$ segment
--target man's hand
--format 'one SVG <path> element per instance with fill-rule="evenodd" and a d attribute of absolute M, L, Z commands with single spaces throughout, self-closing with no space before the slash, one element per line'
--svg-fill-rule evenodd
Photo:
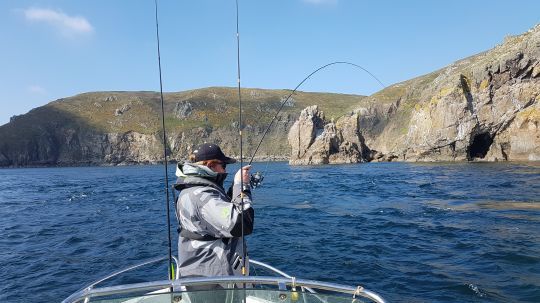
<path fill-rule="evenodd" d="M 247 165 L 242 168 L 242 169 L 237 171 L 234 178 L 234 184 L 240 184 L 242 179 L 244 185 L 249 184 L 250 180 L 250 174 L 249 172 L 251 168 L 251 165 Z"/>

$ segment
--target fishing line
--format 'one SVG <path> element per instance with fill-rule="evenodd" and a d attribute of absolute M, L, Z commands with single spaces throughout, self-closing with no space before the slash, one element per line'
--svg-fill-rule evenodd
<path fill-rule="evenodd" d="M 364 71 L 377 81 L 385 89 L 385 85 L 373 74 L 363 67 L 359 65 L 352 63 L 344 61 L 337 61 L 329 63 L 318 68 L 303 79 L 281 103 L 279 108 L 265 130 L 254 152 L 253 153 L 249 162 L 249 166 L 252 163 L 266 135 L 273 124 L 278 115 L 294 93 L 298 90 L 299 87 L 313 75 L 321 70 L 333 65 L 342 64 L 353 66 L 360 69 Z M 266 169 L 262 172 L 257 172 L 251 176 L 250 181 L 250 185 L 255 188 L 261 185 L 266 171 Z M 268 158 L 266 167 L 267 167 L 270 160 Z"/>
<path fill-rule="evenodd" d="M 157 45 L 158 65 L 159 69 L 160 91 L 162 127 L 163 132 L 164 162 L 165 181 L 166 199 L 166 203 L 168 234 L 168 258 L 169 266 L 168 275 L 170 280 L 174 279 L 174 268 L 172 262 L 172 251 L 171 228 L 170 220 L 169 195 L 168 166 L 167 149 L 167 144 L 165 124 L 164 111 L 164 101 L 163 94 L 162 75 L 160 53 L 159 28 L 158 17 L 158 7 L 157 0 L 154 0 L 155 6 L 155 12 L 156 34 Z"/>
<path fill-rule="evenodd" d="M 251 164 L 263 141 L 270 128 L 273 124 L 278 115 L 294 93 L 298 90 L 299 87 L 313 75 L 321 70 L 333 65 L 342 64 L 353 66 L 360 69 L 364 71 L 377 81 L 385 89 L 385 85 L 373 74 L 363 67 L 359 65 L 352 63 L 344 61 L 335 61 L 337 62 L 332 62 L 322 66 L 318 68 L 302 80 L 287 97 L 281 104 L 279 108 L 276 112 L 274 116 L 265 130 L 254 152 L 253 153 L 248 165 L 252 165 Z"/>

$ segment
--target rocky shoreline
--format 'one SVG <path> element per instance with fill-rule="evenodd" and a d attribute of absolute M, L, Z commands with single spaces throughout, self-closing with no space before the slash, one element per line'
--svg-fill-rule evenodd
<path fill-rule="evenodd" d="M 334 122 L 324 119 L 324 113 L 315 106 L 305 108 L 289 133 L 289 142 L 293 150 L 290 163 L 294 165 L 337 163 L 352 163 L 374 161 L 407 161 L 411 162 L 458 161 L 540 161 L 540 35 L 540 24 L 523 35 L 506 38 L 504 43 L 487 52 L 464 59 L 434 73 L 391 86 L 367 98 L 370 105 L 358 108 Z"/>
<path fill-rule="evenodd" d="M 262 145 L 256 159 L 278 159 L 294 165 L 311 165 L 381 161 L 440 162 L 479 161 L 540 161 L 540 24 L 523 34 L 505 38 L 504 42 L 492 49 L 456 62 L 442 69 L 420 77 L 392 85 L 368 97 L 338 94 L 296 92 L 280 113 Z M 159 163 L 164 155 L 158 108 L 159 94 L 152 92 L 94 92 L 57 100 L 22 115 L 13 117 L 10 122 L 0 127 L 0 167 L 21 167 L 148 164 Z M 217 142 L 227 154 L 237 154 L 239 144 L 236 99 L 237 89 L 214 87 L 190 91 L 166 94 L 167 147 L 171 159 L 185 159 L 195 145 L 205 142 Z M 244 154 L 248 157 L 257 144 L 269 121 L 291 91 L 244 88 L 246 119 L 243 126 Z"/>

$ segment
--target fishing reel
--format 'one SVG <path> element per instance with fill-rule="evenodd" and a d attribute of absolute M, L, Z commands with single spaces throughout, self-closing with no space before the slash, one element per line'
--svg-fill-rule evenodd
<path fill-rule="evenodd" d="M 264 177 L 261 172 L 257 172 L 253 174 L 252 174 L 250 178 L 250 185 L 252 188 L 256 188 L 262 185 L 262 180 L 263 182 Z"/>

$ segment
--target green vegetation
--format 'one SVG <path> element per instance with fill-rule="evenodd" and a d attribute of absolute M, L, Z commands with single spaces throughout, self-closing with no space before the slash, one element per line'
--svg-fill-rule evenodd
<path fill-rule="evenodd" d="M 166 94 L 165 98 L 167 111 L 166 116 L 166 125 L 172 129 L 180 131 L 202 126 L 209 125 L 216 128 L 233 126 L 238 119 L 238 97 L 236 88 L 213 87 L 183 92 Z M 321 93 L 296 92 L 282 109 L 279 116 L 297 116 L 303 108 L 316 104 L 323 110 L 328 117 L 339 117 L 350 112 L 360 104 L 365 97 L 356 95 Z M 241 92 L 242 96 L 243 120 L 245 125 L 262 128 L 268 124 L 279 109 L 282 103 L 291 92 L 287 90 L 268 90 L 243 88 Z M 178 104 L 189 104 L 191 110 L 189 114 L 181 118 L 174 112 Z"/>
<path fill-rule="evenodd" d="M 54 127 L 69 128 L 98 133 L 121 133 L 133 131 L 145 134 L 156 134 L 161 128 L 161 110 L 159 93 L 153 92 L 97 92 L 85 93 L 57 100 L 31 111 L 27 114 L 16 118 L 14 123 L 10 123 L 0 127 L 3 140 L 10 136 L 14 139 L 39 136 L 46 127 Z M 236 88 L 212 87 L 202 89 L 164 94 L 165 106 L 165 120 L 167 128 L 173 131 L 183 131 L 199 127 L 232 127 L 238 119 L 238 97 Z M 280 116 L 297 116 L 303 108 L 316 103 L 326 113 L 327 117 L 338 117 L 352 110 L 363 100 L 364 96 L 340 94 L 296 92 L 282 109 Z M 287 90 L 268 90 L 243 88 L 242 93 L 244 124 L 263 129 L 276 113 L 285 97 L 291 92 Z M 185 117 L 179 118 L 175 110 L 178 104 L 189 103 L 191 110 Z"/>

